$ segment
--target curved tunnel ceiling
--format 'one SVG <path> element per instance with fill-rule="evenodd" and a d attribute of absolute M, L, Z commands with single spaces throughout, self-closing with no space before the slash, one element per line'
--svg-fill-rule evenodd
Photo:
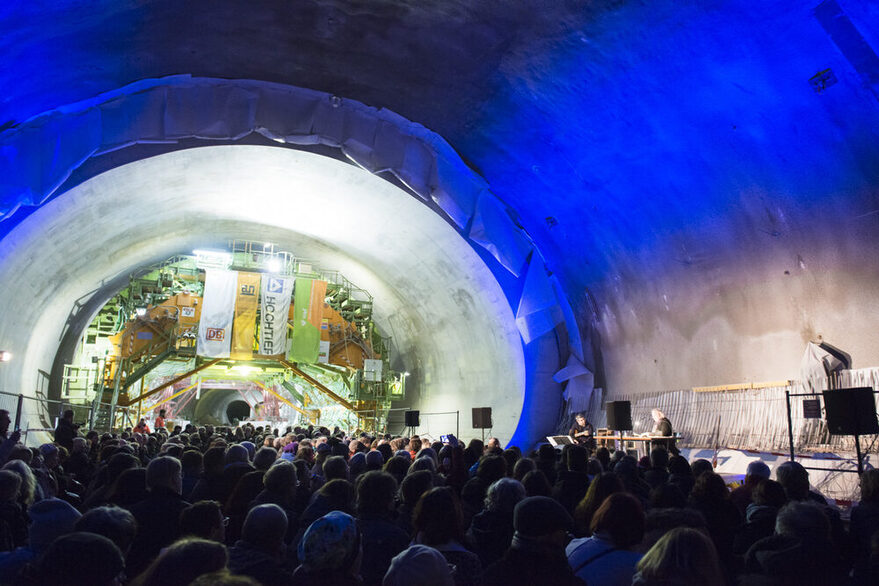
<path fill-rule="evenodd" d="M 26 219 L 1 244 L 0 282 L 4 283 L 4 299 L 11 300 L 0 322 L 0 340 L 22 346 L 22 336 L 30 337 L 18 368 L 3 372 L 5 386 L 32 387 L 37 369 L 46 370 L 72 305 L 95 294 L 98 285 L 153 261 L 237 238 L 273 242 L 300 258 L 313 259 L 322 267 L 337 271 L 375 296 L 375 320 L 380 329 L 393 337 L 396 354 L 393 365 L 413 372 L 412 387 L 419 390 L 414 403 L 425 411 L 444 412 L 490 404 L 495 405 L 498 434 L 508 441 L 519 420 L 525 388 L 525 368 L 521 342 L 508 302 L 491 272 L 459 234 L 427 207 L 395 186 L 352 165 L 297 150 L 254 146 L 215 146 L 174 152 L 121 166 L 98 176 L 61 195 Z"/>
<path fill-rule="evenodd" d="M 107 0 L 90 4 L 56 2 L 50 8 L 22 3 L 0 9 L 0 51 L 12 65 L 1 70 L 0 124 L 10 128 L 39 113 L 144 79 L 180 73 L 215 77 L 266 80 L 324 91 L 393 111 L 438 133 L 486 180 L 493 193 L 513 209 L 572 304 L 576 320 L 604 363 L 587 351 L 581 358 L 612 393 L 795 377 L 805 341 L 821 336 L 852 354 L 857 365 L 879 365 L 879 342 L 873 334 L 879 321 L 873 298 L 879 290 L 879 269 L 873 259 L 879 250 L 879 66 L 879 4 L 866 0 L 685 3 L 601 1 L 502 5 L 448 1 L 443 3 L 274 1 L 256 8 L 244 1 L 175 3 L 165 0 L 123 5 Z"/>

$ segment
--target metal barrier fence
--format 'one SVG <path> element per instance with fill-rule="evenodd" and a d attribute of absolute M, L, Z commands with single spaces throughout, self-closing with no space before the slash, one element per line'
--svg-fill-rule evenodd
<path fill-rule="evenodd" d="M 66 409 L 74 410 L 74 422 L 81 425 L 83 429 L 93 429 L 100 432 L 111 431 L 111 421 L 113 430 L 132 426 L 136 423 L 137 409 L 117 406 L 111 413 L 112 406 L 107 403 L 74 403 L 67 401 L 28 396 L 0 391 L 0 408 L 9 411 L 13 429 L 20 429 L 23 442 L 27 443 L 29 436 L 32 443 L 40 441 L 36 434 L 53 432 L 58 420 Z"/>

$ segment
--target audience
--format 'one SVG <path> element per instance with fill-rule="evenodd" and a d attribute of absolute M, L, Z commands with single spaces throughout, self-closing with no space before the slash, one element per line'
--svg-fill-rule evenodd
<path fill-rule="evenodd" d="M 794 461 L 777 466 L 773 481 L 764 462 L 751 462 L 742 485 L 731 491 L 707 460 L 689 461 L 658 446 L 641 463 L 622 452 L 568 445 L 561 452 L 546 444 L 526 454 L 491 437 L 486 443 L 432 442 L 428 437 L 410 438 L 307 426 L 282 430 L 244 424 L 238 427 L 161 427 L 82 436 L 69 417 L 60 427 L 61 442 L 25 449 L 18 434 L 0 433 L 0 584 L 196 584 L 328 586 L 401 585 L 700 584 L 820 584 L 875 583 L 879 577 L 879 472 L 870 469 L 861 477 L 861 497 L 847 529 L 838 511 L 810 489 L 808 472 Z"/>

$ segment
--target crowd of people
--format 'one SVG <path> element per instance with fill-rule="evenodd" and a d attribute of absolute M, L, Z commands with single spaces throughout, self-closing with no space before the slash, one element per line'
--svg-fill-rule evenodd
<path fill-rule="evenodd" d="M 837 510 L 810 489 L 807 470 L 793 461 L 782 464 L 772 473 L 764 462 L 753 461 L 742 485 L 731 490 L 705 459 L 691 462 L 658 446 L 640 461 L 624 452 L 569 444 L 560 451 L 546 444 L 524 455 L 516 446 L 503 449 L 497 439 L 430 443 L 423 439 L 326 428 L 199 427 L 80 434 L 67 412 L 52 443 L 28 449 L 9 428 L 8 412 L 0 413 L 0 584 L 184 586 L 188 585 L 451 586 L 582 585 L 865 584 L 877 581 L 879 559 L 879 470 L 869 470 L 861 479 L 862 500 L 846 527 Z"/>

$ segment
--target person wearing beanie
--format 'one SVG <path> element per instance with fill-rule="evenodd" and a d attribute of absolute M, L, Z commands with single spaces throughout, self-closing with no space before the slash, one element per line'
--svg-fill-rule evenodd
<path fill-rule="evenodd" d="M 292 576 L 286 565 L 285 546 L 284 540 L 288 529 L 288 519 L 282 508 L 274 504 L 262 504 L 251 509 L 247 515 L 242 528 L 241 537 L 229 551 L 229 569 L 233 574 L 251 577 L 265 586 L 288 585 Z"/>
<path fill-rule="evenodd" d="M 298 554 L 301 564 L 293 574 L 292 586 L 323 586 L 327 584 L 342 586 L 361 584 L 360 569 L 363 556 L 360 532 L 355 519 L 349 515 L 340 511 L 333 511 L 316 520 L 308 527 L 298 546 Z"/>
<path fill-rule="evenodd" d="M 0 554 L 0 577 L 11 582 L 28 563 L 36 561 L 55 539 L 74 531 L 74 525 L 81 515 L 75 508 L 65 501 L 59 499 L 49 498 L 38 502 L 32 505 L 28 511 L 31 522 L 29 529 L 29 542 L 27 546 L 17 548 L 13 551 Z"/>
<path fill-rule="evenodd" d="M 411 546 L 393 558 L 390 566 L 383 579 L 382 586 L 453 586 L 455 582 L 452 576 L 452 570 L 443 555 L 434 548 L 418 544 Z"/>
<path fill-rule="evenodd" d="M 44 586 L 113 586 L 121 584 L 125 567 L 124 558 L 118 547 L 108 537 L 88 532 L 75 532 L 58 538 L 48 547 L 38 566 L 37 572 L 40 584 Z"/>
<path fill-rule="evenodd" d="M 567 560 L 565 548 L 569 540 L 569 533 L 573 528 L 573 520 L 561 504 L 549 497 L 536 496 L 526 498 L 519 502 L 514 509 L 514 535 L 512 543 L 501 559 L 489 566 L 483 574 L 483 585 L 488 586 L 541 586 L 547 584 L 562 586 L 581 586 L 585 583 L 575 576 Z"/>

